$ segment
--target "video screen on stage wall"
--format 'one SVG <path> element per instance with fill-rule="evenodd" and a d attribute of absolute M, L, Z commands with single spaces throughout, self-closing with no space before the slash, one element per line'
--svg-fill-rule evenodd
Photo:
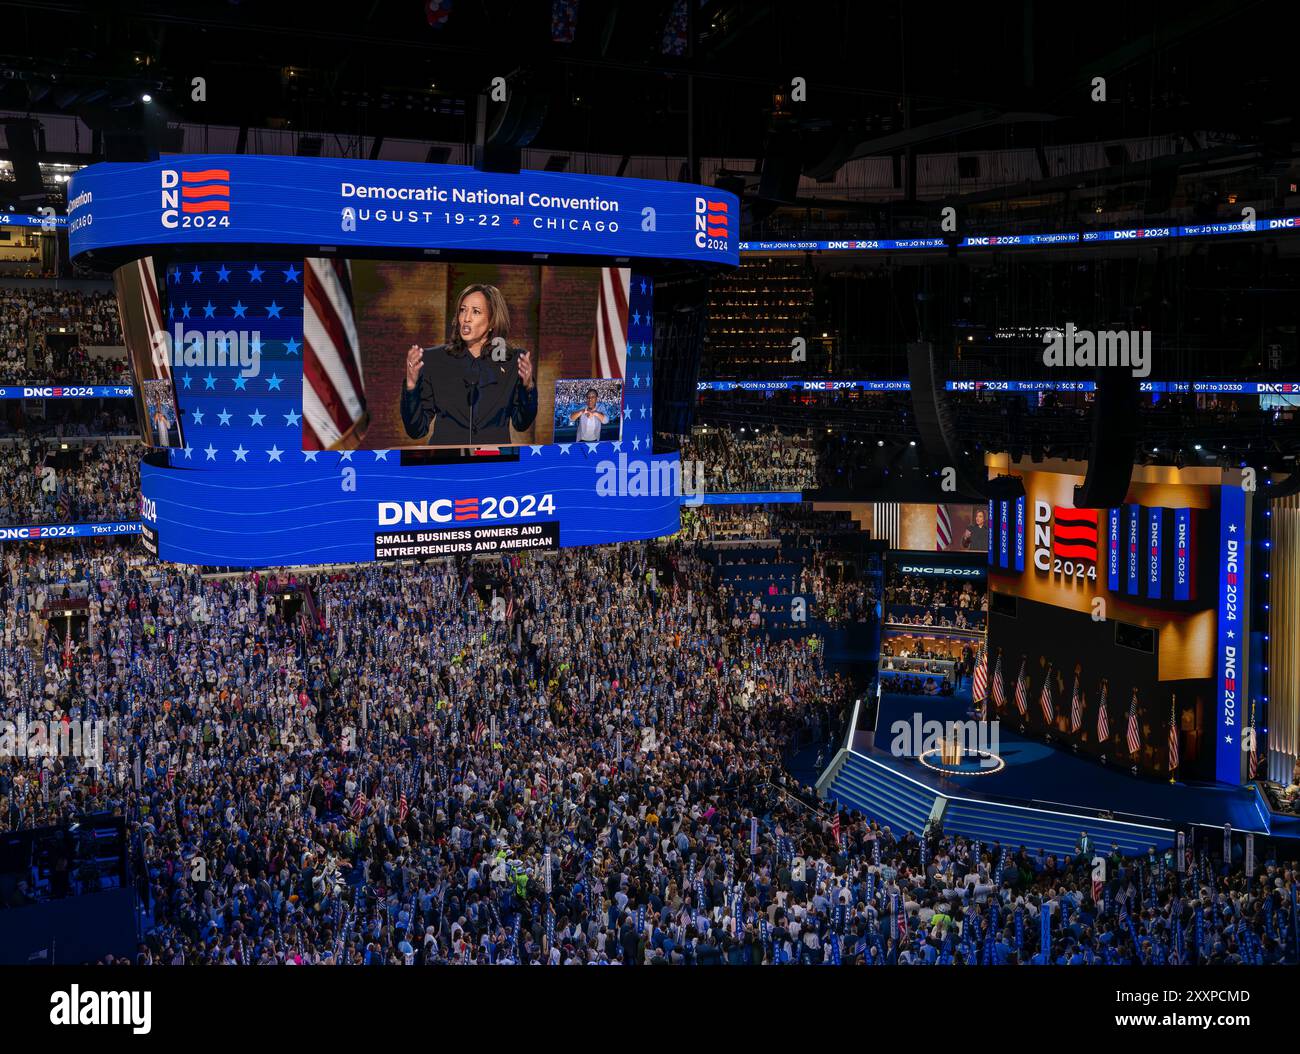
<path fill-rule="evenodd" d="M 623 417 L 630 271 L 626 268 L 573 268 L 491 263 L 444 263 L 308 258 L 304 267 L 303 449 L 476 449 L 619 440 Z"/>

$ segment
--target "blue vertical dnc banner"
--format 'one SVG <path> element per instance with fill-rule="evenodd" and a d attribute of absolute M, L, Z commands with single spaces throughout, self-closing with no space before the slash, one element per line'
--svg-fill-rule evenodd
<path fill-rule="evenodd" d="M 988 539 L 988 563 L 991 567 L 995 565 L 995 553 L 996 535 L 993 525 L 997 522 L 995 518 L 995 504 L 993 500 L 988 499 L 987 522 L 990 528 Z"/>
<path fill-rule="evenodd" d="M 73 175 L 68 193 L 69 248 L 72 256 L 116 247 L 256 244 L 461 251 L 479 253 L 536 253 L 647 258 L 738 265 L 739 199 L 715 188 L 674 182 L 550 172 L 491 173 L 464 166 L 345 159 L 244 155 L 179 155 L 139 164 L 103 163 L 86 167 Z"/>
<path fill-rule="evenodd" d="M 1108 586 L 1111 591 L 1118 592 L 1120 587 L 1121 539 L 1122 509 L 1118 508 L 1108 509 L 1107 532 L 1107 547 L 1108 559 L 1107 566 Z"/>
<path fill-rule="evenodd" d="M 1179 508 L 1174 510 L 1174 521 L 1173 596 L 1176 601 L 1185 601 L 1191 599 L 1193 517 L 1190 508 Z"/>
<path fill-rule="evenodd" d="M 1127 545 L 1128 552 L 1127 559 L 1126 590 L 1128 595 L 1141 595 L 1139 550 L 1141 534 L 1141 505 L 1128 505 Z"/>
<path fill-rule="evenodd" d="M 1218 781 L 1236 785 L 1241 783 L 1243 766 L 1240 732 L 1248 717 L 1245 705 L 1245 680 L 1247 588 L 1247 500 L 1245 490 L 1239 486 L 1220 486 L 1220 526 L 1216 556 L 1218 572 L 1217 600 L 1216 687 L 1214 706 L 1215 728 L 1215 773 Z"/>
<path fill-rule="evenodd" d="M 1147 596 L 1151 599 L 1162 599 L 1162 568 L 1163 550 L 1162 537 L 1164 508 L 1153 507 L 1148 509 L 1148 522 L 1147 527 L 1148 553 Z"/>
<path fill-rule="evenodd" d="M 1009 542 L 1009 502 L 1003 498 L 1000 502 L 999 533 L 999 565 L 1003 568 L 1008 568 Z"/>
<path fill-rule="evenodd" d="M 1022 496 L 1016 499 L 1015 506 L 1015 569 L 1020 572 L 1025 569 L 1024 563 L 1025 551 L 1025 530 L 1026 498 Z"/>

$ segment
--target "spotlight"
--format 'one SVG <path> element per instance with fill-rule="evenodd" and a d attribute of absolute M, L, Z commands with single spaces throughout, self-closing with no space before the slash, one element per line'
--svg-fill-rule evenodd
<path fill-rule="evenodd" d="M 146 104 L 152 103 L 152 96 L 148 93 L 144 93 L 141 97 L 141 101 Z"/>

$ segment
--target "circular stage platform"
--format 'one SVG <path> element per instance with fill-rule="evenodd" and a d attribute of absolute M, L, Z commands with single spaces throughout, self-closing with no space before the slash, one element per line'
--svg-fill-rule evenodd
<path fill-rule="evenodd" d="M 942 750 L 937 748 L 925 752 L 918 756 L 918 761 L 927 768 L 946 775 L 963 776 L 979 776 L 995 774 L 1005 768 L 1006 762 L 1000 757 L 988 751 L 967 751 L 956 761 L 944 760 Z"/>

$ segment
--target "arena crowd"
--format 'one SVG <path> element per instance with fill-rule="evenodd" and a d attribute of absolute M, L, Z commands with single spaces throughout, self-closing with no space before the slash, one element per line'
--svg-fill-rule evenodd
<path fill-rule="evenodd" d="M 1094 887 L 1086 834 L 1076 855 L 1055 858 L 1031 847 L 983 845 L 937 831 L 893 831 L 864 816 L 832 812 L 781 768 L 792 742 L 827 743 L 845 716 L 850 688 L 823 665 L 816 637 L 772 643 L 717 616 L 708 565 L 692 542 L 681 539 L 464 564 L 375 565 L 329 572 L 201 576 L 196 569 L 145 564 L 135 545 L 11 550 L 4 555 L 4 690 L 9 713 L 33 700 L 51 715 L 107 721 L 103 771 L 69 758 L 23 759 L 0 768 L 0 828 L 36 826 L 88 811 L 118 812 L 128 820 L 150 924 L 137 963 L 591 963 L 652 964 L 1281 961 L 1294 937 L 1293 869 L 1266 862 L 1252 879 L 1200 856 L 1183 876 L 1161 855 L 1111 860 L 1106 882 Z M 38 605 L 65 594 L 88 599 L 87 621 L 65 648 L 43 634 Z M 307 598 L 292 618 L 281 604 L 285 592 Z"/>

